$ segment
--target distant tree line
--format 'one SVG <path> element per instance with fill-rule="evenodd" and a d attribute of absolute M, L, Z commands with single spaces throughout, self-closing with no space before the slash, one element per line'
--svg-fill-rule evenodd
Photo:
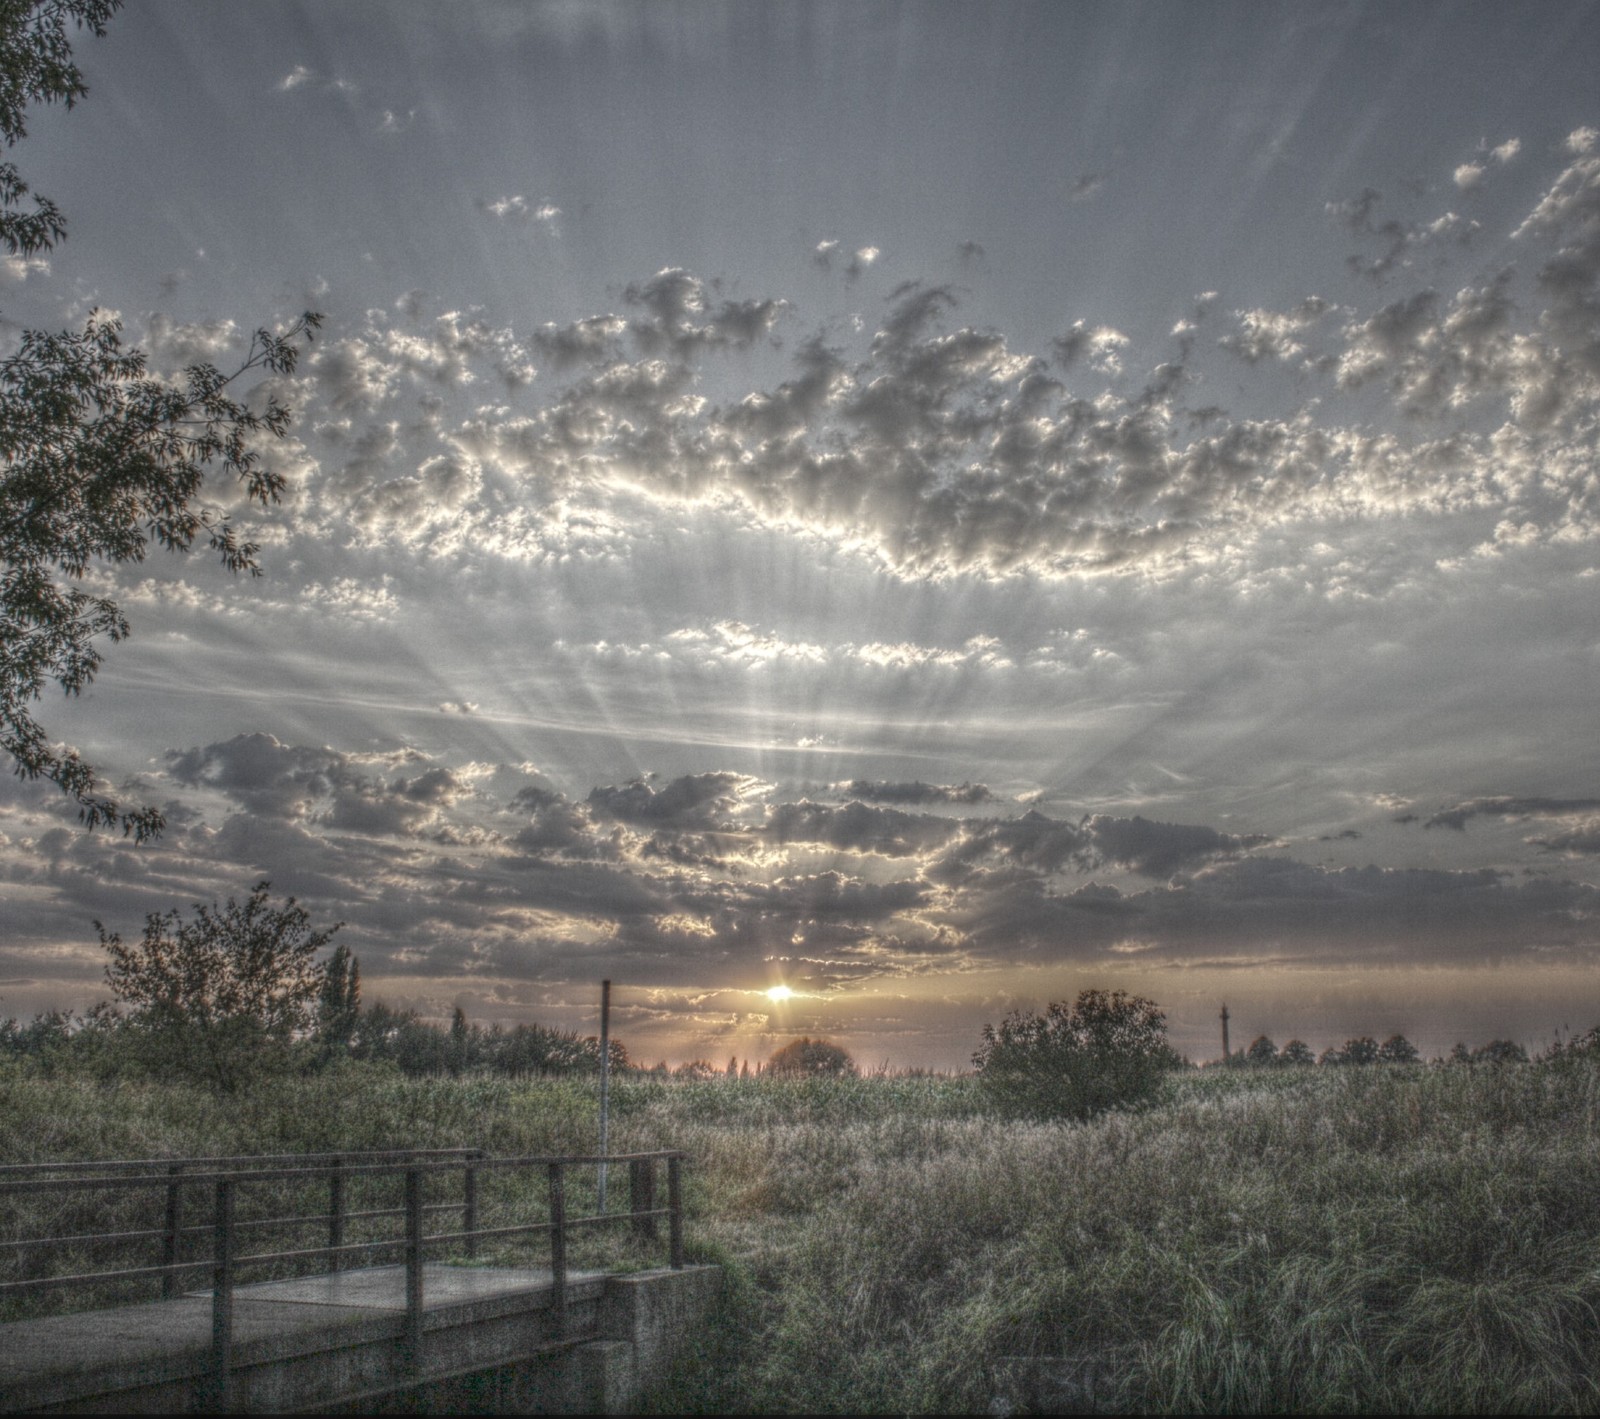
<path fill-rule="evenodd" d="M 1404 1036 L 1396 1033 L 1381 1043 L 1369 1036 L 1354 1037 L 1317 1055 L 1305 1042 L 1294 1038 L 1279 1049 L 1268 1035 L 1260 1035 L 1244 1050 L 1231 1056 L 1227 1063 L 1235 1067 L 1328 1066 L 1354 1066 L 1378 1064 L 1411 1064 L 1421 1061 L 1420 1051 Z M 1497 1039 L 1471 1050 L 1458 1041 L 1447 1056 L 1435 1063 L 1503 1064 L 1529 1062 L 1529 1055 L 1523 1046 L 1511 1040 Z M 1550 1057 L 1567 1049 L 1593 1047 L 1600 1031 L 1590 1031 L 1588 1036 L 1565 1044 L 1554 1044 L 1544 1057 Z"/>

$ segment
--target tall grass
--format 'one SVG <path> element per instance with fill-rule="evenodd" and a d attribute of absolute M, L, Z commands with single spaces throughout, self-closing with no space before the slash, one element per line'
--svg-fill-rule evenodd
<path fill-rule="evenodd" d="M 1007 1357 L 1093 1357 L 1099 1364 L 1101 1405 L 1152 1410 L 1595 1410 L 1600 1390 L 1600 1066 L 1576 1058 L 1546 1065 L 1214 1072 L 1176 1076 L 1156 1104 L 1077 1125 L 996 1119 L 971 1079 L 615 1081 L 612 1144 L 619 1151 L 671 1146 L 688 1149 L 691 1254 L 727 1263 L 734 1284 L 722 1326 L 702 1333 L 704 1366 L 658 1398 L 666 1408 L 797 1412 L 983 1410 L 1004 1399 Z M 0 1086 L 0 1147 L 8 1159 L 466 1144 L 500 1153 L 586 1151 L 595 1145 L 593 1086 L 567 1081 L 403 1080 L 355 1070 L 346 1075 L 277 1084 L 226 1108 L 197 1092 L 148 1085 L 113 1088 L 14 1077 Z"/>

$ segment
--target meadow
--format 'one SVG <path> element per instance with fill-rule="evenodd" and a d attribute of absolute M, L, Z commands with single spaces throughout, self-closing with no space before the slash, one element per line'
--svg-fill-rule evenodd
<path fill-rule="evenodd" d="M 724 1263 L 730 1282 L 722 1319 L 656 1404 L 665 1411 L 908 1412 L 1003 1409 L 1021 1356 L 1046 1375 L 1079 1357 L 1095 1362 L 1099 1406 L 1160 1411 L 1595 1411 L 1600 1388 L 1600 1063 L 1575 1057 L 1520 1065 L 1432 1065 L 1187 1071 L 1173 1075 L 1154 1104 L 1081 1123 L 1029 1123 L 995 1117 L 971 1076 L 678 1081 L 626 1075 L 613 1083 L 612 1148 L 688 1150 L 689 1258 Z M 456 1145 L 512 1154 L 592 1150 L 598 1110 L 592 1079 L 408 1079 L 368 1065 L 270 1081 L 234 1099 L 183 1086 L 46 1076 L 9 1066 L 0 1075 L 0 1155 L 9 1161 Z"/>

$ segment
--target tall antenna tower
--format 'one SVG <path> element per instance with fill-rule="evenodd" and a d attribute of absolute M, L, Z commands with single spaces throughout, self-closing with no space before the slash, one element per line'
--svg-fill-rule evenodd
<path fill-rule="evenodd" d="M 1229 1039 L 1229 1021 L 1230 1017 L 1226 1003 L 1223 1003 L 1220 1014 L 1222 1037 L 1223 1063 L 1226 1063 L 1231 1057 Z"/>

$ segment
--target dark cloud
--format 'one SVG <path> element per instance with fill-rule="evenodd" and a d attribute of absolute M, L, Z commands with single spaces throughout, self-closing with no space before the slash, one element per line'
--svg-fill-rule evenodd
<path fill-rule="evenodd" d="M 1425 821 L 1424 828 L 1447 827 L 1462 831 L 1471 818 L 1481 816 L 1522 818 L 1533 817 L 1565 817 L 1600 812 L 1600 799 L 1563 799 L 1501 796 L 1472 799 L 1436 813 Z"/>
<path fill-rule="evenodd" d="M 621 787 L 594 788 L 586 801 L 591 812 L 627 823 L 644 826 L 669 826 L 679 829 L 702 830 L 713 828 L 738 806 L 738 793 L 752 781 L 731 772 L 680 776 L 659 790 L 644 779 L 635 779 Z"/>
<path fill-rule="evenodd" d="M 772 806 L 763 833 L 775 843 L 810 843 L 845 851 L 896 857 L 915 856 L 946 843 L 961 830 L 958 821 L 934 815 L 914 814 L 852 802 L 839 807 L 804 801 Z"/>
<path fill-rule="evenodd" d="M 1103 861 L 1127 868 L 1142 875 L 1164 878 L 1183 868 L 1219 858 L 1230 857 L 1271 841 L 1266 836 L 1225 834 L 1204 826 L 1153 822 L 1138 816 L 1124 819 L 1095 814 L 1084 824 L 1089 837 Z"/>

